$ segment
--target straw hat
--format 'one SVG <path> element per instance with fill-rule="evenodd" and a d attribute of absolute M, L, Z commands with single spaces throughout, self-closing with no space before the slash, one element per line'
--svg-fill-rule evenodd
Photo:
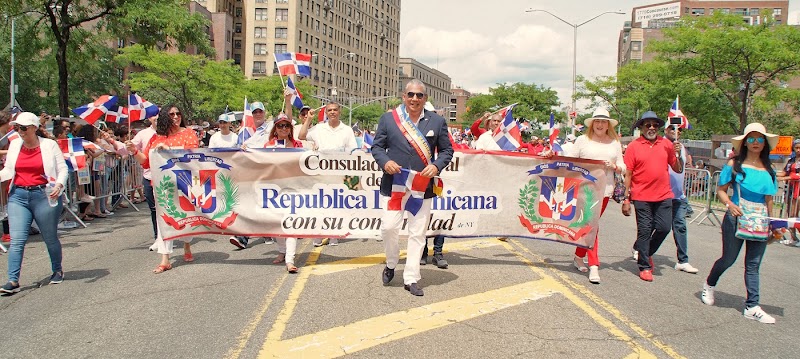
<path fill-rule="evenodd" d="M 592 117 L 585 119 L 584 123 L 587 128 L 591 128 L 593 120 L 604 120 L 609 121 L 611 127 L 613 128 L 618 125 L 618 120 L 611 118 L 607 109 L 603 107 L 599 107 L 594 110 Z"/>
<path fill-rule="evenodd" d="M 769 133 L 766 132 L 766 128 L 760 123 L 749 123 L 745 128 L 742 135 L 731 138 L 731 143 L 734 149 L 738 152 L 741 146 L 748 134 L 752 132 L 756 132 L 760 133 L 765 136 L 770 149 L 774 149 L 779 140 L 778 135 Z"/>

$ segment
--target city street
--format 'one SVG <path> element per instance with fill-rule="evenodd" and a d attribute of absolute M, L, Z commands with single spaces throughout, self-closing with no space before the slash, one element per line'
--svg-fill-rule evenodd
<path fill-rule="evenodd" d="M 381 285 L 383 243 L 372 240 L 345 240 L 338 246 L 313 247 L 308 239 L 298 243 L 298 274 L 288 274 L 282 265 L 272 264 L 278 246 L 254 239 L 246 250 L 237 250 L 226 237 L 196 238 L 193 246 L 196 262 L 183 263 L 181 248 L 175 251 L 172 270 L 156 275 L 151 272 L 158 262 L 157 254 L 149 251 L 151 228 L 146 206 L 140 205 L 141 212 L 120 209 L 111 219 L 92 221 L 88 228 L 68 230 L 63 234 L 65 282 L 49 286 L 50 266 L 45 246 L 36 235 L 26 248 L 21 277 L 22 292 L 0 298 L 0 315 L 3 319 L 3 355 L 7 358 L 261 358 L 394 357 L 475 358 L 496 357 L 557 358 L 589 356 L 607 358 L 800 358 L 795 330 L 800 326 L 800 277 L 796 264 L 800 248 L 774 244 L 769 247 L 761 271 L 761 306 L 777 319 L 777 325 L 765 325 L 742 317 L 744 295 L 742 256 L 718 283 L 715 307 L 703 305 L 699 298 L 705 276 L 721 251 L 719 227 L 689 224 L 689 261 L 701 271 L 698 275 L 675 271 L 675 246 L 670 236 L 655 258 L 655 282 L 641 281 L 630 251 L 635 235 L 635 219 L 621 216 L 619 205 L 612 202 L 601 222 L 600 256 L 602 284 L 592 284 L 572 266 L 573 246 L 542 241 L 482 239 L 450 239 L 445 245 L 448 270 L 429 265 L 422 267 L 424 297 L 414 297 L 403 289 L 401 264 L 390 287 Z M 0 275 L 7 280 L 7 254 L 0 254 Z"/>

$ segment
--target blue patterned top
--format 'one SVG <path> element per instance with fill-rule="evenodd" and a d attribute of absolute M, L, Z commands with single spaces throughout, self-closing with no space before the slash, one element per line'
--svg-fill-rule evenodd
<path fill-rule="evenodd" d="M 765 203 L 765 195 L 771 196 L 777 194 L 777 181 L 773 179 L 767 170 L 751 168 L 753 167 L 742 166 L 742 169 L 746 175 L 743 180 L 742 173 L 737 173 L 736 183 L 740 184 L 738 185 L 732 183 L 733 193 L 731 200 L 734 204 L 739 205 L 739 186 L 741 189 L 741 196 L 746 200 L 759 203 Z M 733 167 L 725 164 L 720 175 L 718 185 L 721 186 L 730 182 L 733 174 Z"/>

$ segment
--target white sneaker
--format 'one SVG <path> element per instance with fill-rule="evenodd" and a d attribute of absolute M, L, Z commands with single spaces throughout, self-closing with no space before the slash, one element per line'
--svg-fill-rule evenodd
<path fill-rule="evenodd" d="M 275 244 L 276 242 L 274 238 L 270 237 L 263 237 L 265 242 L 265 244 Z"/>
<path fill-rule="evenodd" d="M 743 311 L 744 317 L 748 319 L 756 320 L 762 323 L 769 324 L 773 324 L 776 322 L 775 318 L 764 312 L 760 306 L 754 306 L 756 307 L 747 308 Z"/>
<path fill-rule="evenodd" d="M 701 295 L 701 299 L 704 304 L 709 305 L 714 305 L 715 300 L 714 297 L 714 293 L 715 287 L 711 286 L 706 283 L 704 283 L 703 290 Z"/>
<path fill-rule="evenodd" d="M 638 261 L 638 251 L 634 249 L 633 251 L 632 249 L 632 256 L 634 261 Z"/>
<path fill-rule="evenodd" d="M 329 245 L 332 246 L 338 246 L 339 242 L 338 239 L 330 239 L 329 241 Z"/>
<path fill-rule="evenodd" d="M 599 270 L 598 266 L 590 266 L 589 269 L 589 277 L 588 277 L 590 282 L 595 284 L 599 284 L 600 282 Z"/>
<path fill-rule="evenodd" d="M 314 247 L 319 247 L 323 246 L 323 240 L 319 238 L 315 238 L 314 240 L 313 238 L 313 243 Z"/>
<path fill-rule="evenodd" d="M 679 271 L 683 271 L 687 273 L 695 274 L 699 272 L 699 270 L 687 262 L 688 263 L 679 263 L 675 265 L 675 269 Z"/>

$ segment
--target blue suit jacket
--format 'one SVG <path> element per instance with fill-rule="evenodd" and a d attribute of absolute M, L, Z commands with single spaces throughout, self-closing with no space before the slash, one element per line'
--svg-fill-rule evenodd
<path fill-rule="evenodd" d="M 372 147 L 372 155 L 382 170 L 386 163 L 392 160 L 403 168 L 410 169 L 418 172 L 424 169 L 425 165 L 417 153 L 411 146 L 397 125 L 390 111 L 381 115 Z M 433 112 L 424 111 L 424 118 L 420 120 L 417 126 L 427 141 L 433 153 L 431 161 L 441 172 L 451 161 L 453 154 L 453 149 L 449 139 L 448 130 L 445 119 Z M 381 195 L 391 196 L 393 176 L 384 172 L 380 188 Z M 435 197 L 432 191 L 433 181 L 431 181 L 426 189 L 425 198 Z"/>

